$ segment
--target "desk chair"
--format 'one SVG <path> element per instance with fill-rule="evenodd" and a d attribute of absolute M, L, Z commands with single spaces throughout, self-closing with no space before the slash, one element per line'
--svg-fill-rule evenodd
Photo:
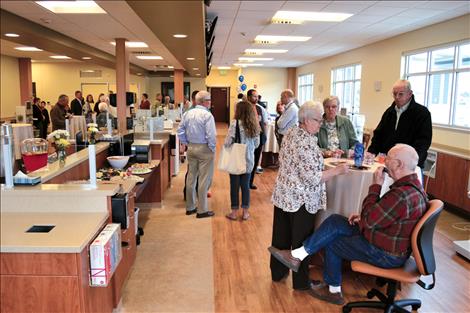
<path fill-rule="evenodd" d="M 411 306 L 413 310 L 418 310 L 421 306 L 421 301 L 418 299 L 407 299 L 395 300 L 397 289 L 401 282 L 412 283 L 416 283 L 424 289 L 428 290 L 433 288 L 435 284 L 435 277 L 434 273 L 436 268 L 433 250 L 433 235 L 435 226 L 438 218 L 443 208 L 443 202 L 436 199 L 429 202 L 429 208 L 421 218 L 413 230 L 411 240 L 412 252 L 413 258 L 409 258 L 401 268 L 384 269 L 359 261 L 352 261 L 351 266 L 354 271 L 376 276 L 377 278 L 377 285 L 381 287 L 387 285 L 387 296 L 377 289 L 373 288 L 367 293 L 367 298 L 371 299 L 376 296 L 380 301 L 363 301 L 347 303 L 343 308 L 344 313 L 350 312 L 352 308 L 372 308 L 383 309 L 385 313 L 398 312 L 411 312 L 404 309 L 407 306 Z M 419 279 L 423 275 L 432 275 L 432 283 L 428 284 Z"/>

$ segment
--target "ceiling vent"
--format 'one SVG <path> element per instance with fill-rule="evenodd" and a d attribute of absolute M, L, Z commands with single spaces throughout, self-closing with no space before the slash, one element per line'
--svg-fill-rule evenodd
<path fill-rule="evenodd" d="M 298 20 L 281 19 L 277 18 L 273 18 L 271 22 L 273 24 L 282 24 L 293 25 L 297 25 L 302 24 L 302 21 Z"/>
<path fill-rule="evenodd" d="M 102 76 L 102 71 L 100 70 L 80 70 L 80 77 L 83 78 L 101 78 Z"/>

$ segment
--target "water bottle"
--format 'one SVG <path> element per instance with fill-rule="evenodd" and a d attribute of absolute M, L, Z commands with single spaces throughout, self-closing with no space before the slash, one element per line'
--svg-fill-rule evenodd
<path fill-rule="evenodd" d="M 356 143 L 354 151 L 354 165 L 357 167 L 361 167 L 362 165 L 364 154 L 364 145 L 361 143 Z"/>

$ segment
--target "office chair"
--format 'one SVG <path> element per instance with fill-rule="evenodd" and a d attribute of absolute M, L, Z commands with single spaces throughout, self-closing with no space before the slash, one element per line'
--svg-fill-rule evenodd
<path fill-rule="evenodd" d="M 385 313 L 398 312 L 410 312 L 403 308 L 410 305 L 413 310 L 418 310 L 421 306 L 421 301 L 418 299 L 405 299 L 395 300 L 396 293 L 401 282 L 412 283 L 416 283 L 424 289 L 429 290 L 433 288 L 435 284 L 435 277 L 434 273 L 436 268 L 433 250 L 433 235 L 435 226 L 438 218 L 443 208 L 443 202 L 436 199 L 430 201 L 428 209 L 418 222 L 412 233 L 411 242 L 413 259 L 411 256 L 401 268 L 384 269 L 359 261 L 352 261 L 351 266 L 354 271 L 376 276 L 377 278 L 377 285 L 381 287 L 387 285 L 386 295 L 381 292 L 377 289 L 373 288 L 367 293 L 367 298 L 371 299 L 376 296 L 380 301 L 368 301 L 350 302 L 343 306 L 342 313 L 348 313 L 354 308 L 372 308 L 383 309 Z M 419 278 L 423 275 L 432 275 L 432 283 L 428 284 L 424 282 Z"/>

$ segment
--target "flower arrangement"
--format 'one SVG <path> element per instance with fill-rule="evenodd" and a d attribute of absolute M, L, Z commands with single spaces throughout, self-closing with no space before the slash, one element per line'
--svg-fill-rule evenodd
<path fill-rule="evenodd" d="M 56 130 L 54 131 L 47 136 L 48 140 L 52 141 L 54 144 L 56 148 L 59 160 L 61 163 L 65 163 L 66 154 L 65 149 L 70 146 L 69 138 L 70 136 L 68 131 L 64 130 Z"/>
<path fill-rule="evenodd" d="M 87 129 L 89 137 L 89 143 L 91 144 L 95 144 L 96 142 L 96 135 L 99 131 L 98 126 L 96 123 L 88 123 L 87 125 L 88 129 Z"/>

